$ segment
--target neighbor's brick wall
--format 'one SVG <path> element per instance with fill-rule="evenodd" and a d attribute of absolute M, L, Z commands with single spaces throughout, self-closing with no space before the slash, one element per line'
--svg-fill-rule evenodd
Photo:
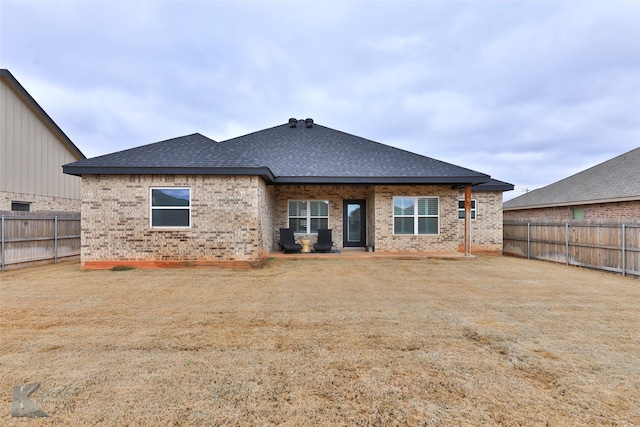
<path fill-rule="evenodd" d="M 632 201 L 593 204 L 589 205 L 583 205 L 584 209 L 584 220 L 624 220 L 637 221 L 640 216 L 640 200 Z M 568 221 L 572 220 L 572 207 L 557 207 L 533 209 L 509 210 L 504 210 L 504 221 L 510 221 L 544 220 L 549 221 Z"/>
<path fill-rule="evenodd" d="M 471 248 L 472 252 L 501 252 L 503 247 L 503 213 L 502 209 L 503 191 L 476 191 L 472 193 L 472 199 L 476 199 L 476 220 L 471 220 Z M 464 219 L 458 221 L 459 250 L 464 251 Z M 462 189 L 458 194 L 458 200 L 464 200 L 465 195 Z"/>
<path fill-rule="evenodd" d="M 0 210 L 11 211 L 11 202 L 27 202 L 31 204 L 30 211 L 34 212 L 43 211 L 66 212 L 80 212 L 81 208 L 81 202 L 79 199 L 75 199 L 38 195 L 10 192 L 0 192 Z"/>
<path fill-rule="evenodd" d="M 263 237 L 265 219 L 259 215 L 268 208 L 268 191 L 260 178 L 243 176 L 135 175 L 84 175 L 83 180 L 82 224 L 82 262 L 131 260 L 136 261 L 256 261 L 264 254 L 269 239 Z M 192 227 L 188 229 L 151 229 L 150 224 L 150 187 L 191 187 L 192 207 Z"/>
<path fill-rule="evenodd" d="M 288 228 L 288 200 L 329 200 L 329 226 L 332 230 L 332 237 L 334 244 L 334 248 L 343 248 L 343 200 L 348 199 L 367 199 L 369 191 L 367 186 L 331 185 L 320 185 L 316 186 L 308 185 L 278 185 L 275 190 L 274 243 L 273 250 L 278 250 L 277 243 L 279 240 L 279 227 Z M 296 240 L 303 238 L 307 238 L 311 240 L 311 244 L 317 242 L 317 235 L 305 234 L 296 234 Z M 370 201 L 367 200 L 367 207 Z"/>
<path fill-rule="evenodd" d="M 375 214 L 376 222 L 375 237 L 375 251 L 458 251 L 458 223 L 457 214 L 458 190 L 452 190 L 450 186 L 375 186 Z M 393 198 L 397 196 L 416 196 L 439 197 L 440 207 L 440 235 L 393 235 Z"/>

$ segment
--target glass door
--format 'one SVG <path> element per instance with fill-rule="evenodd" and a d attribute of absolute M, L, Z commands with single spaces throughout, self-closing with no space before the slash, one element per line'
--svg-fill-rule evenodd
<path fill-rule="evenodd" d="M 366 244 L 366 225 L 365 214 L 366 210 L 365 205 L 365 200 L 344 200 L 343 207 L 343 247 L 364 247 Z"/>

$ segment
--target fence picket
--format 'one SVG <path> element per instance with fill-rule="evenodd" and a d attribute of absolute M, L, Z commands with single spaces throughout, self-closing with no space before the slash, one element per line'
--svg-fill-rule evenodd
<path fill-rule="evenodd" d="M 55 263 L 64 258 L 80 256 L 80 218 L 79 214 L 54 216 L 31 213 L 29 215 L 19 214 L 2 215 L 1 232 L 1 271 L 5 271 L 6 267 L 11 265 L 15 266 L 21 264 L 27 265 L 31 263 L 51 260 Z"/>
<path fill-rule="evenodd" d="M 640 224 L 593 222 L 576 221 L 569 223 L 560 223 L 512 222 L 506 221 L 503 228 L 503 253 L 507 255 L 525 256 L 529 259 L 538 259 L 565 263 L 569 265 L 581 266 L 640 277 Z M 526 235 L 526 239 L 521 238 Z"/>

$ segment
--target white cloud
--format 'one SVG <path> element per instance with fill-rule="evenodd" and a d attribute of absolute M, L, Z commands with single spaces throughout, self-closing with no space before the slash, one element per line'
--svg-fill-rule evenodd
<path fill-rule="evenodd" d="M 464 94 L 447 90 L 443 90 L 413 95 L 409 95 L 403 102 L 403 111 L 415 116 L 423 117 L 427 125 L 427 131 L 442 133 L 464 133 L 473 130 L 483 128 L 491 124 L 492 116 L 490 111 L 474 103 L 473 99 Z"/>
<path fill-rule="evenodd" d="M 102 2 L 46 2 L 3 2 L 0 18 L 0 63 L 8 68 L 78 146 L 90 156 L 198 131 L 219 141 L 286 122 L 288 117 L 312 117 L 321 124 L 484 172 L 522 187 L 537 188 L 598 160 L 603 161 L 637 146 L 640 136 L 640 2 L 174 2 L 138 1 Z"/>

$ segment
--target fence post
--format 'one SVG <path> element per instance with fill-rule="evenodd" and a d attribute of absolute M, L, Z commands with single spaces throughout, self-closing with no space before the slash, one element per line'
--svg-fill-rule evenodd
<path fill-rule="evenodd" d="M 530 259 L 530 224 L 528 221 L 527 226 L 527 259 Z"/>
<path fill-rule="evenodd" d="M 566 223 L 565 227 L 565 231 L 566 239 L 565 237 L 566 243 L 565 242 L 566 257 L 566 265 L 569 265 L 569 223 Z"/>
<path fill-rule="evenodd" d="M 622 226 L 621 246 L 622 254 L 622 276 L 626 276 L 626 224 L 623 223 Z"/>
<path fill-rule="evenodd" d="M 54 263 L 58 263 L 58 216 L 55 216 L 54 219 Z"/>
<path fill-rule="evenodd" d="M 2 215 L 1 218 L 1 267 L 1 271 L 4 272 L 5 270 L 5 215 Z"/>

